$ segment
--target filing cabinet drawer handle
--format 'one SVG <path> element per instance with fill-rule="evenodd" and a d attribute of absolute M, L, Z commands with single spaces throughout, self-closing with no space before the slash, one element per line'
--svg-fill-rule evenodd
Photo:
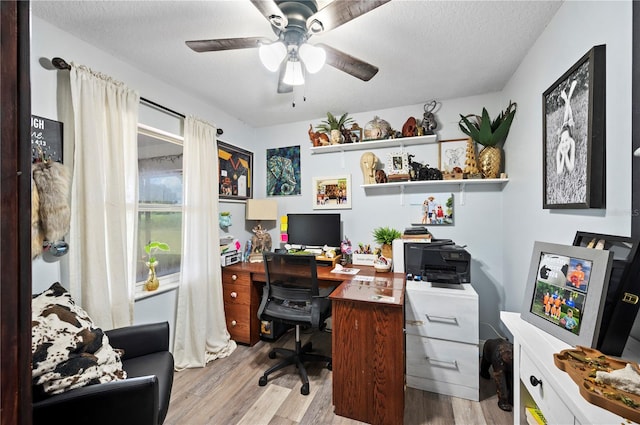
<path fill-rule="evenodd" d="M 426 319 L 430 322 L 448 323 L 450 324 L 457 325 L 459 324 L 457 318 L 455 317 L 440 316 L 430 315 L 425 313 Z"/>
<path fill-rule="evenodd" d="M 543 381 L 539 379 L 533 375 L 530 376 L 530 381 L 531 385 L 535 387 L 536 386 L 539 384 L 542 388 Z"/>
<path fill-rule="evenodd" d="M 231 325 L 235 327 L 237 325 L 237 321 L 236 320 L 232 320 L 231 323 Z"/>
<path fill-rule="evenodd" d="M 235 297 L 236 299 L 238 295 L 237 292 L 234 291 L 230 293 L 230 297 L 235 299 Z"/>
<path fill-rule="evenodd" d="M 428 356 L 426 356 L 426 360 L 430 363 L 434 364 L 434 366 L 450 369 L 458 369 L 458 364 L 456 360 L 451 361 L 435 359 Z"/>
<path fill-rule="evenodd" d="M 232 280 L 235 281 L 236 281 L 238 277 L 237 276 L 236 274 L 233 274 L 231 277 Z"/>

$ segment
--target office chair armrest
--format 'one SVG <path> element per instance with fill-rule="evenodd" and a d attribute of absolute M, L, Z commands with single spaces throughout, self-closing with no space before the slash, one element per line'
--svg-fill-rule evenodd
<path fill-rule="evenodd" d="M 110 330 L 105 332 L 109 339 L 110 345 L 115 348 L 124 349 L 124 354 L 122 360 L 138 357 L 158 352 L 169 351 L 169 326 L 168 322 L 150 324 L 136 325 Z"/>
<path fill-rule="evenodd" d="M 311 319 L 311 323 L 313 327 L 321 330 L 324 329 L 325 324 L 325 320 L 331 315 L 331 310 L 326 307 L 331 304 L 331 300 L 330 300 L 324 296 L 314 296 L 312 298 Z"/>
<path fill-rule="evenodd" d="M 159 396 L 157 376 L 145 376 L 100 384 L 91 385 L 69 391 L 62 394 L 53 395 L 41 401 L 33 403 L 33 424 L 44 424 L 56 422 L 56 417 L 62 423 L 83 423 L 95 425 L 102 424 L 109 425 L 126 423 L 144 425 L 157 425 Z"/>

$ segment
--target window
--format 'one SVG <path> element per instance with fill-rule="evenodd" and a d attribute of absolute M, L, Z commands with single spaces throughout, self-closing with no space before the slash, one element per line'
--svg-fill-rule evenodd
<path fill-rule="evenodd" d="M 136 282 L 145 282 L 149 270 L 141 258 L 144 252 L 144 246 L 151 241 L 159 241 L 169 244 L 170 251 L 157 253 L 158 263 L 156 269 L 157 277 L 175 274 L 177 279 L 181 263 L 183 171 L 183 141 L 181 137 L 139 124 L 138 131 L 139 209 L 138 216 L 137 253 L 139 261 L 137 263 Z"/>

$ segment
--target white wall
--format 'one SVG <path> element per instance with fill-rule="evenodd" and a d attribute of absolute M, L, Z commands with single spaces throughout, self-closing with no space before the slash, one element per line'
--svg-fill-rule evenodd
<path fill-rule="evenodd" d="M 520 311 L 532 247 L 535 240 L 570 244 L 577 230 L 624 235 L 630 235 L 631 182 L 631 2 L 570 1 L 564 3 L 502 92 L 459 99 L 439 99 L 442 105 L 436 113 L 439 140 L 463 137 L 457 126 L 459 114 L 478 113 L 485 105 L 492 116 L 505 107 L 510 99 L 518 102 L 518 111 L 505 147 L 506 168 L 510 181 L 503 189 L 491 186 L 466 187 L 462 206 L 460 193 L 455 193 L 455 226 L 430 228 L 437 238 L 449 238 L 461 245 L 466 245 L 473 258 L 472 273 L 473 285 L 480 296 L 480 321 L 498 327 L 500 310 Z M 317 125 L 323 117 L 306 122 L 252 129 L 225 114 L 200 102 L 35 18 L 33 26 L 32 66 L 33 114 L 56 119 L 56 72 L 42 69 L 37 63 L 38 58 L 60 56 L 89 66 L 137 88 L 142 96 L 186 114 L 194 114 L 225 129 L 222 139 L 254 152 L 254 197 L 265 198 L 266 182 L 265 158 L 267 148 L 301 145 L 302 196 L 278 197 L 279 213 L 312 211 L 311 178 L 349 173 L 352 177 L 352 210 L 340 210 L 344 234 L 354 242 L 372 243 L 371 231 L 376 227 L 388 225 L 400 229 L 408 226 L 420 211 L 419 206 L 408 204 L 408 195 L 403 206 L 398 191 L 365 192 L 360 186 L 363 181 L 359 166 L 361 151 L 316 155 L 310 155 L 308 133 L 309 124 Z M 600 210 L 542 210 L 542 93 L 593 46 L 603 43 L 607 44 L 607 208 Z M 409 116 L 421 118 L 424 105 L 420 104 L 380 111 L 348 111 L 362 127 L 376 115 L 387 120 L 396 129 L 400 129 Z M 243 242 L 249 237 L 250 225 L 244 224 L 244 204 L 223 202 L 219 210 L 232 212 L 233 227 L 229 230 Z M 437 165 L 438 153 L 436 145 L 407 148 L 417 161 Z M 381 160 L 399 149 L 382 149 L 374 151 Z M 489 326 L 482 325 L 481 339 L 494 337 Z M 444 188 L 429 189 L 429 193 L 446 193 Z M 271 231 L 274 242 L 279 240 L 278 230 Z M 414 190 L 418 196 L 428 194 L 423 190 Z M 473 78 L 473 70 L 469 70 L 469 78 Z"/>
<path fill-rule="evenodd" d="M 503 98 L 518 101 L 517 123 L 513 126 L 506 145 L 507 167 L 511 180 L 503 194 L 504 211 L 503 268 L 505 292 L 503 308 L 513 311 L 520 311 L 534 240 L 558 243 L 571 244 L 577 230 L 625 236 L 629 236 L 631 231 L 631 132 L 632 2 L 570 2 L 565 2 L 513 76 L 503 92 Z M 542 93 L 594 46 L 606 43 L 606 181 L 606 209 L 584 210 L 542 210 Z"/>

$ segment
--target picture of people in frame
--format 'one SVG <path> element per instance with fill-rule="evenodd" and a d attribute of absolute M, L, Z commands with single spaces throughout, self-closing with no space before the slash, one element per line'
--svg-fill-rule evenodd
<path fill-rule="evenodd" d="M 530 312 L 576 335 L 580 335 L 580 325 L 583 315 L 591 269 L 591 261 L 547 253 L 543 253 L 540 258 L 536 280 L 535 289 Z"/>

